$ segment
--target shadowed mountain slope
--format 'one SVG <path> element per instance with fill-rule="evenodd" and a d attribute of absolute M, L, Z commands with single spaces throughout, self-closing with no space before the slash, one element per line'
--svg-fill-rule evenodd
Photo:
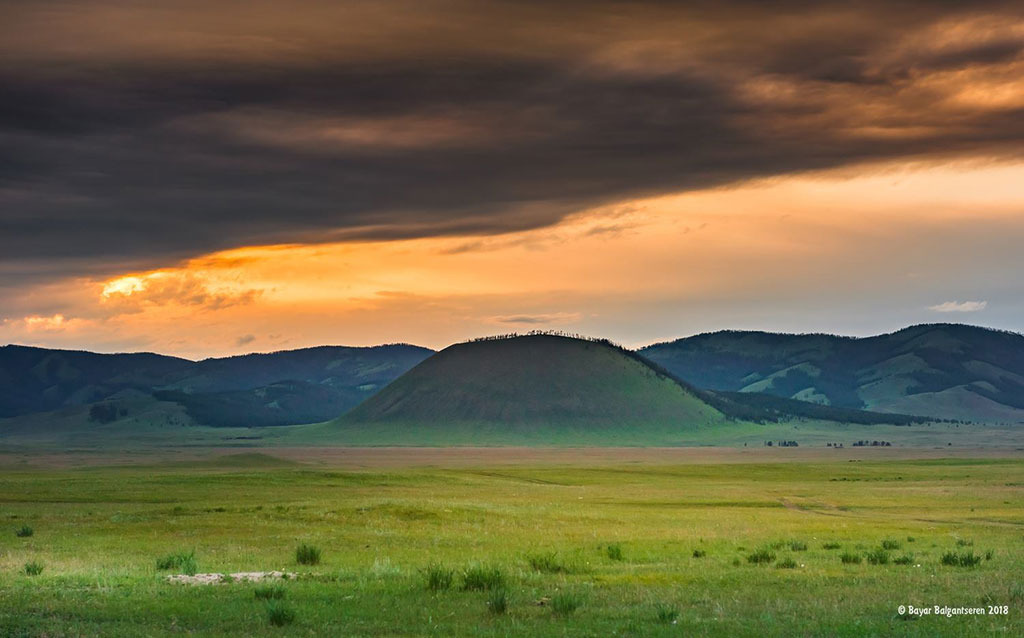
<path fill-rule="evenodd" d="M 914 326 L 889 334 L 865 338 L 854 338 L 825 335 L 790 335 L 759 332 L 727 331 L 705 334 L 642 348 L 639 353 L 697 386 L 717 390 L 766 394 L 845 408 L 983 421 L 1024 421 L 1024 335 L 957 324 L 928 324 Z"/>

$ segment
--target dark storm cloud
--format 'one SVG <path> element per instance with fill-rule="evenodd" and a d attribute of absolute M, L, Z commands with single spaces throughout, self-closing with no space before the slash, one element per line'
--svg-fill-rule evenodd
<path fill-rule="evenodd" d="M 674 3 L 549 4 L 545 3 L 357 3 L 349 13 L 337 3 L 310 2 L 306 7 L 227 3 L 214 8 L 183 1 L 180 6 L 100 1 L 0 4 L 8 18 L 0 34 L 0 279 L 18 280 L 155 265 L 209 251 L 254 243 L 495 233 L 548 225 L 584 207 L 632 197 L 724 184 L 748 178 L 896 157 L 959 154 L 1005 155 L 1019 150 L 1024 131 L 1020 109 L 943 109 L 932 93 L 907 87 L 908 78 L 929 70 L 1013 64 L 1020 57 L 1020 17 L 1007 4 L 907 3 L 695 3 L 684 9 Z M 906 34 L 974 20 L 983 25 L 936 44 L 895 46 Z M 858 131 L 879 128 L 897 134 L 865 135 Z"/>

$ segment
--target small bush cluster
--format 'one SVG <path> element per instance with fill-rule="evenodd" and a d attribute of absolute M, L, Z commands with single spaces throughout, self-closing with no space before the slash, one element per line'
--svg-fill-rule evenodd
<path fill-rule="evenodd" d="M 655 608 L 655 617 L 658 622 L 665 624 L 672 624 L 676 622 L 679 615 L 678 608 L 663 604 L 658 604 Z"/>
<path fill-rule="evenodd" d="M 258 587 L 254 590 L 254 597 L 258 600 L 279 600 L 284 598 L 285 592 L 284 588 L 280 586 L 264 586 Z"/>
<path fill-rule="evenodd" d="M 841 545 L 836 542 L 827 542 L 822 545 L 822 549 L 829 550 L 833 550 L 840 549 Z"/>
<path fill-rule="evenodd" d="M 862 561 L 862 557 L 858 554 L 853 553 L 849 552 L 845 552 L 840 556 L 842 564 L 860 564 Z"/>
<path fill-rule="evenodd" d="M 773 562 L 776 558 L 775 553 L 766 548 L 762 548 L 755 551 L 747 556 L 748 563 L 756 564 Z"/>
<path fill-rule="evenodd" d="M 941 558 L 941 564 L 948 566 L 973 567 L 978 565 L 981 561 L 981 556 L 977 555 L 972 552 L 957 553 L 955 552 L 946 552 Z"/>
<path fill-rule="evenodd" d="M 186 553 L 182 552 L 167 555 L 157 559 L 156 564 L 157 570 L 179 570 L 183 573 L 189 575 L 194 575 L 198 569 L 194 551 Z"/>
<path fill-rule="evenodd" d="M 303 565 L 316 565 L 320 563 L 322 554 L 320 549 L 314 546 L 306 544 L 301 544 L 296 550 L 296 563 Z"/>
<path fill-rule="evenodd" d="M 43 565 L 37 562 L 29 562 L 24 565 L 24 570 L 26 575 L 33 576 L 37 576 L 41 574 L 44 568 Z"/>
<path fill-rule="evenodd" d="M 15 534 L 17 537 L 24 538 L 33 536 L 34 532 L 33 528 L 27 525 L 23 525 L 23 526 L 15 531 Z"/>
<path fill-rule="evenodd" d="M 266 607 L 268 622 L 272 625 L 277 627 L 288 625 L 294 622 L 296 618 L 296 613 L 286 604 L 282 602 L 274 600 L 269 602 Z"/>
<path fill-rule="evenodd" d="M 464 570 L 462 587 L 463 591 L 474 590 L 487 591 L 496 590 L 504 587 L 505 581 L 503 572 L 497 567 L 491 567 L 479 565 L 474 565 Z"/>
<path fill-rule="evenodd" d="M 452 586 L 454 579 L 454 570 L 446 567 L 440 564 L 432 563 L 423 572 L 425 577 L 427 590 L 436 591 L 448 590 Z"/>
<path fill-rule="evenodd" d="M 874 565 L 885 565 L 889 563 L 890 559 L 889 553 L 885 549 L 880 548 L 869 551 L 866 557 L 868 563 Z"/>
<path fill-rule="evenodd" d="M 531 568 L 542 573 L 567 573 L 570 571 L 567 565 L 560 561 L 554 552 L 528 556 L 527 561 Z"/>
<path fill-rule="evenodd" d="M 776 564 L 776 568 L 785 569 L 795 569 L 798 565 L 794 559 L 790 557 L 781 560 Z"/>
<path fill-rule="evenodd" d="M 504 587 L 500 587 L 491 591 L 486 603 L 489 612 L 495 615 L 502 615 L 506 613 L 509 605 L 509 599 L 508 594 Z"/>
<path fill-rule="evenodd" d="M 621 545 L 617 543 L 609 544 L 606 548 L 606 553 L 609 559 L 617 561 L 621 561 L 624 560 L 624 553 Z"/>
<path fill-rule="evenodd" d="M 897 540 L 892 539 L 888 539 L 881 542 L 881 547 L 886 550 L 897 550 L 901 548 L 902 544 Z"/>
<path fill-rule="evenodd" d="M 914 563 L 914 554 L 905 554 L 901 556 L 894 559 L 893 563 L 897 565 L 910 565 Z"/>
<path fill-rule="evenodd" d="M 792 540 L 788 542 L 788 546 L 791 551 L 807 551 L 808 547 L 807 543 L 803 541 Z"/>
<path fill-rule="evenodd" d="M 704 550 L 698 549 L 694 549 L 692 553 L 693 558 L 702 558 L 706 556 L 707 552 Z"/>
<path fill-rule="evenodd" d="M 553 612 L 557 615 L 562 616 L 568 616 L 574 613 L 583 603 L 583 599 L 582 595 L 576 592 L 568 591 L 556 593 L 552 598 L 551 603 Z"/>

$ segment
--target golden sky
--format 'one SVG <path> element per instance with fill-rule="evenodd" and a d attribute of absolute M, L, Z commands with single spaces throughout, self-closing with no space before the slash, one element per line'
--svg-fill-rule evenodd
<path fill-rule="evenodd" d="M 0 342 L 102 350 L 145 350 L 199 357 L 327 344 L 365 345 L 401 341 L 436 347 L 483 334 L 550 328 L 601 336 L 632 345 L 725 328 L 870 334 L 920 322 L 961 321 L 1024 331 L 1024 250 L 1024 11 L 1019 3 L 846 2 L 542 3 L 383 0 L 379 2 L 223 2 L 104 0 L 10 3 L 0 4 L 0 297 Z"/>

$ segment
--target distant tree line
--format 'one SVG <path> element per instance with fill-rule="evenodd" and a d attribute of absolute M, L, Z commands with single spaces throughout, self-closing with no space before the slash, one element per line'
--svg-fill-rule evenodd
<path fill-rule="evenodd" d="M 764 443 L 766 447 L 799 447 L 798 441 L 793 440 L 785 440 L 774 442 L 769 440 Z"/>
<path fill-rule="evenodd" d="M 114 422 L 121 417 L 127 416 L 128 410 L 113 403 L 96 403 L 90 407 L 89 414 L 89 421 L 96 422 L 103 424 Z"/>
<path fill-rule="evenodd" d="M 874 447 L 888 447 L 892 445 L 890 441 L 881 441 L 875 440 L 869 441 L 865 440 L 861 440 L 853 443 L 852 445 L 855 447 L 865 447 L 869 446 Z"/>

